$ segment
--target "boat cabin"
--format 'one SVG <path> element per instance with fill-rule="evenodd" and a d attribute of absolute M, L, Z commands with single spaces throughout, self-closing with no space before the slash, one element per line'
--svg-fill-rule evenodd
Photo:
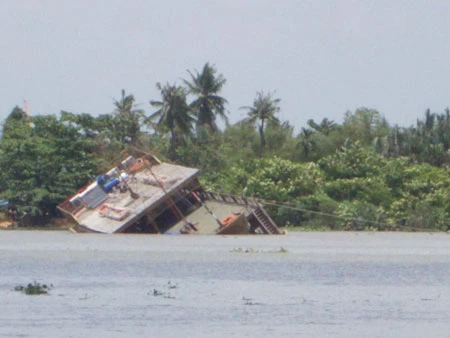
<path fill-rule="evenodd" d="M 96 177 L 95 181 L 82 188 L 58 206 L 63 213 L 74 220 L 77 225 L 74 230 L 79 232 L 114 233 L 155 233 L 178 234 L 279 234 L 283 233 L 264 210 L 262 206 L 255 201 L 241 197 L 204 191 L 198 181 L 199 169 L 161 162 L 151 154 L 140 158 L 128 157 L 107 172 Z"/>

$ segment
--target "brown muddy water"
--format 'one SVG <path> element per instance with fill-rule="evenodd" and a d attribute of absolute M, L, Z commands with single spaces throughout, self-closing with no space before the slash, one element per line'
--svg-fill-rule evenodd
<path fill-rule="evenodd" d="M 73 234 L 68 232 L 0 231 L 0 337 L 324 337 L 450 337 L 450 235 L 419 233 L 291 233 L 285 236 L 226 236 L 111 235 Z M 35 282 L 53 285 L 49 295 L 29 296 L 13 290 L 15 286 Z"/>

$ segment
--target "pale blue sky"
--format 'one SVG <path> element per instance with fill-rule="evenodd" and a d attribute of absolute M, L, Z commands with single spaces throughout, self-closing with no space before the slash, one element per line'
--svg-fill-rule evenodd
<path fill-rule="evenodd" d="M 114 98 L 119 98 L 121 89 L 133 94 L 148 115 L 155 110 L 147 102 L 160 98 L 155 86 L 156 82 L 181 84 L 180 78 L 188 78 L 187 70 L 200 70 L 207 61 L 214 65 L 228 80 L 222 94 L 229 102 L 230 122 L 235 122 L 244 117 L 244 111 L 237 108 L 251 105 L 258 90 L 273 91 L 281 100 L 280 118 L 291 122 L 299 130 L 311 118 L 319 121 L 325 117 L 341 123 L 345 112 L 362 106 L 378 110 L 392 125 L 411 126 L 428 108 L 436 112 L 443 112 L 450 102 L 450 1 L 350 0 L 297 0 L 160 1 L 146 0 L 2 0 L 0 4 L 0 86 L 0 120 L 4 120 L 15 105 L 23 106 L 23 99 L 28 100 L 31 114 L 58 114 L 60 110 L 95 115 L 112 112 Z"/>

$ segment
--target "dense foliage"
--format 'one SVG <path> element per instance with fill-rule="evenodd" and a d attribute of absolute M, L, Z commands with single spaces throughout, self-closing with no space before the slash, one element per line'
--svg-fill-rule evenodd
<path fill-rule="evenodd" d="M 289 121 L 279 121 L 280 99 L 260 91 L 256 93 L 253 104 L 244 108 L 248 114 L 246 118 L 234 124 L 229 123 L 226 113 L 227 100 L 219 95 L 226 80 L 214 67 L 207 63 L 200 72 L 188 72 L 190 78 L 181 84 L 157 84 L 161 97 L 149 99 L 150 105 L 145 109 L 136 109 L 134 96 L 122 90 L 120 99 L 112 102 L 111 112 L 99 115 L 77 114 L 62 111 L 59 117 L 52 115 L 30 116 L 19 107 L 15 107 L 3 124 L 3 133 L 0 142 L 0 173 L 3 184 L 0 190 L 0 197 L 18 206 L 20 211 L 40 215 L 58 216 L 57 205 L 100 172 L 110 168 L 126 155 L 142 151 L 153 153 L 163 160 L 200 168 L 202 172 L 201 180 L 206 189 L 256 198 L 264 202 L 266 208 L 279 225 L 321 229 L 424 229 L 447 230 L 450 225 L 450 177 L 448 169 L 450 162 L 450 112 L 438 113 L 425 112 L 423 119 L 411 127 L 390 126 L 387 120 L 376 110 L 365 108 L 345 113 L 342 125 L 325 117 L 320 121 L 310 120 L 296 135 Z M 217 117 L 226 123 L 222 129 L 217 126 Z"/>

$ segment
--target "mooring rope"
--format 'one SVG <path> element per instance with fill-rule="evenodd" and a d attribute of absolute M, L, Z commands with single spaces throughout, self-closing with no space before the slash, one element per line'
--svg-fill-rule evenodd
<path fill-rule="evenodd" d="M 378 221 L 374 221 L 352 217 L 348 217 L 340 216 L 333 214 L 323 212 L 310 210 L 302 208 L 292 206 L 292 204 L 278 203 L 274 201 L 267 200 L 261 199 L 254 199 L 259 203 L 265 205 L 269 205 L 286 208 L 307 213 L 319 215 L 333 218 L 340 219 L 362 223 L 367 223 L 381 226 L 380 225 L 393 228 L 394 227 L 401 228 L 405 228 L 412 229 L 420 231 L 431 231 L 434 229 L 405 225 L 397 224 L 393 225 L 388 223 Z"/>

